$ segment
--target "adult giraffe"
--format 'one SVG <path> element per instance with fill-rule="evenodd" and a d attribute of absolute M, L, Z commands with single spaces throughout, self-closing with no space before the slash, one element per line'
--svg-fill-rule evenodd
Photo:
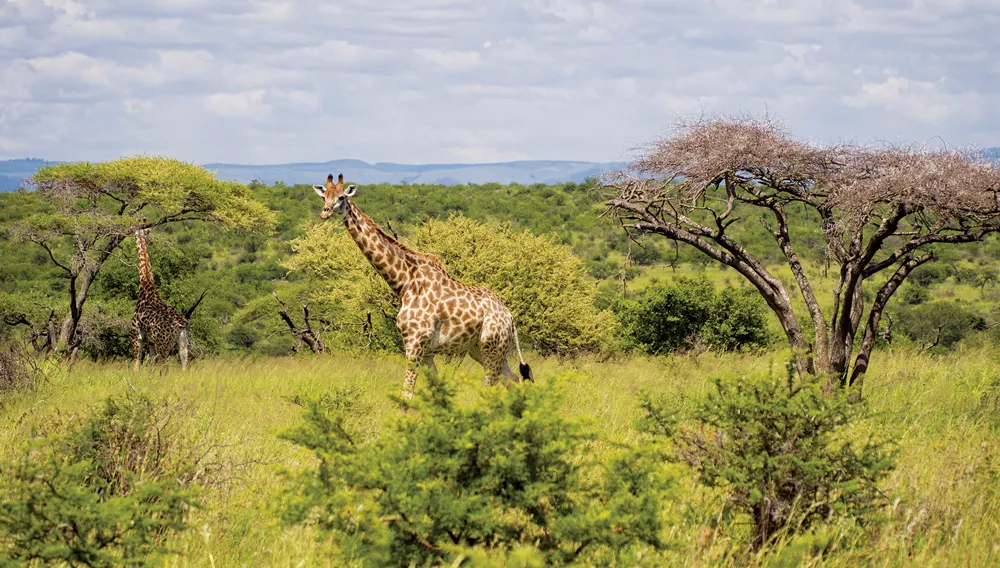
<path fill-rule="evenodd" d="M 178 343 L 179 354 L 182 370 L 186 368 L 189 352 L 190 331 L 188 321 L 194 310 L 204 297 L 205 292 L 183 316 L 161 299 L 154 281 L 147 249 L 144 229 L 137 228 L 135 232 L 138 256 L 139 285 L 136 310 L 131 323 L 131 329 L 134 351 L 134 368 L 137 372 L 146 352 L 151 346 L 154 357 L 165 365 L 175 341 Z"/>
<path fill-rule="evenodd" d="M 404 396 L 411 398 L 417 375 L 416 367 L 422 364 L 434 369 L 434 355 L 440 354 L 460 357 L 467 354 L 486 369 L 485 385 L 492 386 L 502 375 L 506 381 L 521 382 L 507 364 L 507 356 L 512 338 L 520 363 L 519 371 L 523 380 L 532 380 L 531 369 L 523 360 L 512 314 L 499 297 L 488 289 L 466 285 L 453 279 L 447 272 L 437 257 L 412 250 L 388 235 L 350 200 L 358 188 L 354 185 L 344 186 L 342 173 L 335 184 L 331 173 L 324 185 L 313 185 L 314 190 L 325 200 L 320 218 L 325 220 L 337 213 L 341 214 L 346 228 L 361 251 L 399 299 L 400 306 L 396 321 L 403 338 L 407 366 L 403 391 Z"/>

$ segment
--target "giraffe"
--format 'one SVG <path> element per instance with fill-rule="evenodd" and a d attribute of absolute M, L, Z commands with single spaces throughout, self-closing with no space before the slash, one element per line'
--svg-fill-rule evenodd
<path fill-rule="evenodd" d="M 354 185 L 344 186 L 342 173 L 335 184 L 331 173 L 324 185 L 313 185 L 314 190 L 325 200 L 320 218 L 325 220 L 337 213 L 342 216 L 345 227 L 361 251 L 394 292 L 400 304 L 396 322 L 403 338 L 406 363 L 403 397 L 412 397 L 417 375 L 416 368 L 422 365 L 434 370 L 434 356 L 438 354 L 457 357 L 468 355 L 486 370 L 485 385 L 492 386 L 502 376 L 509 387 L 511 381 L 532 380 L 531 369 L 522 356 L 512 313 L 498 296 L 488 289 L 466 285 L 452 278 L 437 257 L 413 250 L 388 235 L 351 200 L 358 188 Z M 512 339 L 520 364 L 520 380 L 510 369 L 506 360 Z"/>
<path fill-rule="evenodd" d="M 200 297 L 184 316 L 177 313 L 175 309 L 163 302 L 155 285 L 147 249 L 144 229 L 137 228 L 135 232 L 139 263 L 139 285 L 136 311 L 131 323 L 131 328 L 135 359 L 134 368 L 136 372 L 150 346 L 156 359 L 165 365 L 175 341 L 177 341 L 182 369 L 186 369 L 189 351 L 190 333 L 188 323 L 188 319 L 205 294 Z"/>

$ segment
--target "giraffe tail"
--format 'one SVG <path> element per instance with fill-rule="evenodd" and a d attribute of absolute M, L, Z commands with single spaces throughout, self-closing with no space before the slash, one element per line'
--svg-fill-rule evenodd
<path fill-rule="evenodd" d="M 520 349 L 516 325 L 512 326 L 514 343 L 519 360 L 519 370 L 523 381 L 533 381 L 532 371 L 529 365 L 525 362 Z"/>
<path fill-rule="evenodd" d="M 207 288 L 201 295 L 195 303 L 185 312 L 184 317 L 185 320 L 189 320 L 194 311 L 198 306 L 201 302 L 209 290 Z"/>

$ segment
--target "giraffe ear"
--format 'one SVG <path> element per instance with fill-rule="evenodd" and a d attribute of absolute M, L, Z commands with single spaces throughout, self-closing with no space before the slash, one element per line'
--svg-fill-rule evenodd
<path fill-rule="evenodd" d="M 357 186 L 352 184 L 347 187 L 344 192 L 344 195 L 348 197 L 352 197 L 356 194 L 357 188 Z"/>
<path fill-rule="evenodd" d="M 314 185 L 312 186 L 314 190 L 320 197 L 324 197 L 325 199 L 325 187 L 320 185 Z"/>

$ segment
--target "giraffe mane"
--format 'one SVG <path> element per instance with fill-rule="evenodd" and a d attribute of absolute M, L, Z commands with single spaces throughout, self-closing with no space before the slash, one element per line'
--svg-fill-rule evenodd
<path fill-rule="evenodd" d="M 425 261 L 431 264 L 442 271 L 447 275 L 447 270 L 440 258 L 435 255 L 418 251 L 404 244 L 397 239 L 387 233 L 376 223 L 360 209 L 355 208 L 356 213 L 363 217 L 363 219 L 375 229 L 379 235 L 386 239 L 386 240 L 406 253 L 412 256 Z"/>

